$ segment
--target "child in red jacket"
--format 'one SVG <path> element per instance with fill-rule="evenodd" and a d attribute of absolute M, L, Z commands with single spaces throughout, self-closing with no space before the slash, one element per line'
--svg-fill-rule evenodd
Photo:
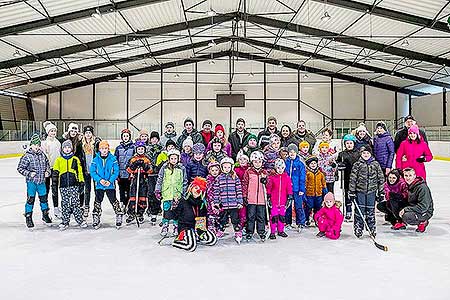
<path fill-rule="evenodd" d="M 292 204 L 293 198 L 292 182 L 285 170 L 285 161 L 279 158 L 275 160 L 274 167 L 275 173 L 269 177 L 267 184 L 267 195 L 268 205 L 271 210 L 270 219 L 270 223 L 271 233 L 268 239 L 277 239 L 275 234 L 277 231 L 279 236 L 284 237 L 289 236 L 284 232 L 285 216 L 286 208 Z"/>
<path fill-rule="evenodd" d="M 344 219 L 342 214 L 340 210 L 336 205 L 335 200 L 333 193 L 329 192 L 324 196 L 324 206 L 315 214 L 314 218 L 317 224 L 319 231 L 316 237 L 321 237 L 325 236 L 331 239 L 338 239 L 340 236 L 341 227 Z"/>

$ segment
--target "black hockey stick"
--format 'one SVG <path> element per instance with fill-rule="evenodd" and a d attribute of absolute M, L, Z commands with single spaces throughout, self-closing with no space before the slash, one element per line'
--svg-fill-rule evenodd
<path fill-rule="evenodd" d="M 384 251 L 388 251 L 388 247 L 377 243 L 375 237 L 374 237 L 372 232 L 371 232 L 367 223 L 361 212 L 359 205 L 357 203 L 354 198 L 351 198 L 361 217 L 365 226 L 369 233 L 369 235 L 372 240 L 377 248 Z"/>

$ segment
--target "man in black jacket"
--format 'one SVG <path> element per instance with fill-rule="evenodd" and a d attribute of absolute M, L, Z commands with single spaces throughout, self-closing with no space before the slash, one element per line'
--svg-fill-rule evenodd
<path fill-rule="evenodd" d="M 270 136 L 275 133 L 281 137 L 280 131 L 277 128 L 277 120 L 274 116 L 270 116 L 267 121 L 268 125 L 266 129 L 259 132 L 258 137 L 258 141 L 260 149 L 264 149 L 269 143 Z"/>
<path fill-rule="evenodd" d="M 176 144 L 177 142 L 177 148 L 182 150 L 182 146 L 185 139 L 190 135 L 193 141 L 193 144 L 199 143 L 203 143 L 203 139 L 201 135 L 194 127 L 194 123 L 192 119 L 187 117 L 184 121 L 184 129 L 182 133 L 178 138 Z"/>
<path fill-rule="evenodd" d="M 416 124 L 416 122 L 413 116 L 409 115 L 405 117 L 404 122 L 404 127 L 398 131 L 395 135 L 394 142 L 394 149 L 395 153 L 396 153 L 400 146 L 401 142 L 402 142 L 407 139 L 408 135 L 408 130 L 412 125 Z M 425 131 L 424 130 L 420 128 L 419 131 L 420 136 L 421 136 L 426 143 L 428 143 Z"/>
<path fill-rule="evenodd" d="M 228 140 L 231 145 L 232 149 L 232 157 L 236 162 L 236 159 L 238 152 L 242 149 L 244 145 L 244 140 L 245 142 L 250 134 L 245 128 L 245 120 L 242 118 L 238 118 L 236 122 L 236 130 L 230 134 Z"/>
<path fill-rule="evenodd" d="M 428 225 L 429 221 L 433 214 L 433 201 L 431 192 L 424 179 L 416 176 L 415 170 L 411 168 L 407 168 L 403 170 L 405 182 L 408 184 L 408 201 L 409 205 L 400 211 L 399 215 L 405 223 L 412 225 L 417 225 L 416 233 L 417 232 L 423 233 Z"/>
<path fill-rule="evenodd" d="M 303 141 L 307 141 L 310 145 L 309 152 L 311 155 L 316 143 L 316 139 L 315 135 L 311 131 L 306 129 L 306 122 L 303 120 L 299 120 L 297 123 L 297 128 L 298 129 L 293 132 L 295 138 L 299 143 Z"/>

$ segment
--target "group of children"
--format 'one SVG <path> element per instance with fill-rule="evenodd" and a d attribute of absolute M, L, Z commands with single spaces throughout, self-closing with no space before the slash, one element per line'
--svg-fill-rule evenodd
<path fill-rule="evenodd" d="M 315 155 L 311 155 L 311 146 L 306 140 L 282 148 L 279 134 L 271 134 L 268 139 L 268 145 L 260 150 L 256 135 L 249 134 L 237 154 L 236 162 L 230 157 L 231 153 L 223 126 L 217 125 L 214 134 L 207 143 L 194 143 L 190 135 L 185 138 L 179 150 L 175 140 L 166 137 L 165 145 L 161 145 L 159 133 L 142 130 L 134 143 L 129 129 L 121 131 L 121 142 L 112 155 L 108 142 L 92 136 L 93 130 L 91 126 L 80 135 L 76 124 L 70 124 L 58 149 L 59 142 L 56 138 L 56 126 L 47 121 L 45 125 L 47 137 L 42 146 L 39 133 L 32 136 L 30 148 L 19 161 L 18 172 L 26 177 L 28 199 L 25 206 L 26 223 L 29 228 L 33 227 L 32 213 L 36 192 L 39 197 L 43 222 L 51 224 L 47 197 L 51 178 L 55 216 L 61 219 L 60 230 L 68 228 L 71 214 L 82 229 L 88 226 L 86 220 L 89 214 L 89 201 L 86 197 L 86 186 L 93 178 L 95 193 L 94 208 L 92 212 L 92 226 L 97 229 L 101 223 L 101 203 L 106 193 L 116 216 L 116 227 L 120 228 L 124 214 L 126 224 L 134 223 L 143 224 L 146 211 L 152 225 L 156 224 L 158 214 L 162 213 L 161 225 L 161 236 L 165 237 L 174 236 L 173 246 L 185 250 L 194 251 L 198 242 L 207 245 L 213 245 L 224 236 L 226 226 L 231 222 L 235 241 L 240 243 L 242 239 L 251 240 L 256 232 L 262 242 L 270 229 L 269 239 L 287 238 L 286 227 L 291 228 L 295 212 L 295 226 L 300 230 L 315 223 L 319 231 L 317 237 L 339 238 L 344 217 L 340 210 L 341 205 L 334 197 L 334 186 L 338 169 L 343 173 L 345 208 L 345 219 L 350 222 L 352 215 L 352 202 L 359 208 L 354 217 L 354 232 L 357 237 L 362 237 L 365 221 L 372 236 L 376 235 L 375 216 L 375 202 L 379 202 L 378 209 L 388 212 L 387 206 L 395 206 L 397 211 L 405 206 L 405 185 L 398 170 L 389 171 L 387 183 L 379 163 L 373 158 L 370 145 L 363 145 L 357 150 L 357 137 L 349 133 L 343 138 L 344 150 L 338 153 L 337 147 L 330 147 L 331 137 L 318 143 Z M 388 213 L 387 220 L 391 221 L 394 229 L 402 229 L 404 225 L 398 215 Z M 61 216 L 58 209 L 58 187 L 61 195 Z M 121 204 L 116 197 L 116 181 L 118 186 Z M 386 204 L 385 195 L 387 199 L 394 200 Z"/>

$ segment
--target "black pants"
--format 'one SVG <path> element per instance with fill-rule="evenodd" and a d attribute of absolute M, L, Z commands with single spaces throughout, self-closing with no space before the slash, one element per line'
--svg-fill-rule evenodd
<path fill-rule="evenodd" d="M 346 212 L 352 213 L 352 206 L 353 204 L 350 198 L 349 199 L 348 190 L 348 186 L 345 190 L 344 188 L 344 195 L 345 199 L 344 203 L 345 207 L 345 212 L 348 213 Z"/>
<path fill-rule="evenodd" d="M 137 203 L 137 215 L 142 217 L 147 207 L 147 202 L 148 186 L 146 177 L 144 177 L 141 173 L 139 183 L 139 190 L 137 193 L 137 175 L 131 180 L 130 191 L 130 195 L 128 209 L 128 214 L 135 215 L 136 209 L 136 201 Z"/>
<path fill-rule="evenodd" d="M 247 205 L 247 229 L 246 233 L 253 234 L 255 230 L 255 220 L 256 222 L 256 229 L 258 234 L 260 235 L 265 233 L 265 225 L 266 213 L 266 209 L 265 205 L 262 205 L 251 204 Z"/>
<path fill-rule="evenodd" d="M 234 231 L 239 231 L 241 230 L 240 225 L 239 211 L 236 207 L 232 209 L 224 209 L 220 214 L 220 222 L 222 232 L 224 229 L 224 225 L 226 225 L 227 224 L 229 219 L 231 218 L 231 222 L 233 225 Z"/>
<path fill-rule="evenodd" d="M 162 211 L 161 208 L 161 201 L 158 200 L 155 195 L 155 190 L 156 186 L 157 176 L 149 176 L 148 179 L 148 196 L 147 194 L 148 202 L 148 213 L 152 215 L 157 215 Z"/>
<path fill-rule="evenodd" d="M 130 195 L 130 186 L 131 182 L 129 178 L 120 178 L 118 182 L 120 198 L 121 203 L 125 206 L 127 206 L 129 201 Z"/>
<path fill-rule="evenodd" d="M 407 205 L 406 201 L 401 200 L 393 198 L 388 201 L 383 201 L 378 203 L 377 205 L 377 209 L 382 212 L 386 214 L 385 220 L 389 222 L 393 225 L 398 222 L 402 222 L 402 218 L 399 216 L 399 212 L 405 207 L 407 206 Z"/>
<path fill-rule="evenodd" d="M 115 214 L 121 214 L 120 205 L 116 197 L 116 193 L 115 189 L 101 190 L 103 189 L 98 189 L 96 190 L 95 191 L 95 199 L 94 204 L 93 215 L 101 215 L 102 210 L 101 208 L 101 204 L 103 200 L 105 194 L 106 192 L 107 197 L 111 204 L 114 210 Z"/>
<path fill-rule="evenodd" d="M 85 185 L 84 188 L 84 205 L 89 207 L 90 203 L 90 199 L 92 186 L 92 180 L 90 174 L 84 174 Z"/>
<path fill-rule="evenodd" d="M 330 183 L 326 183 L 326 185 L 328 192 L 330 192 L 334 194 L 334 182 Z"/>
<path fill-rule="evenodd" d="M 427 221 L 433 216 L 428 213 L 422 214 L 417 214 L 413 212 L 405 212 L 403 216 L 402 217 L 403 222 L 410 225 L 420 225 L 418 224 Z"/>
<path fill-rule="evenodd" d="M 52 199 L 53 203 L 53 207 L 58 207 L 58 202 L 59 204 L 58 197 L 58 182 L 57 178 L 55 181 L 53 178 L 53 168 L 51 171 L 51 176 L 46 178 L 45 182 L 47 193 L 47 195 L 49 195 L 50 189 L 50 183 L 51 185 Z"/>

